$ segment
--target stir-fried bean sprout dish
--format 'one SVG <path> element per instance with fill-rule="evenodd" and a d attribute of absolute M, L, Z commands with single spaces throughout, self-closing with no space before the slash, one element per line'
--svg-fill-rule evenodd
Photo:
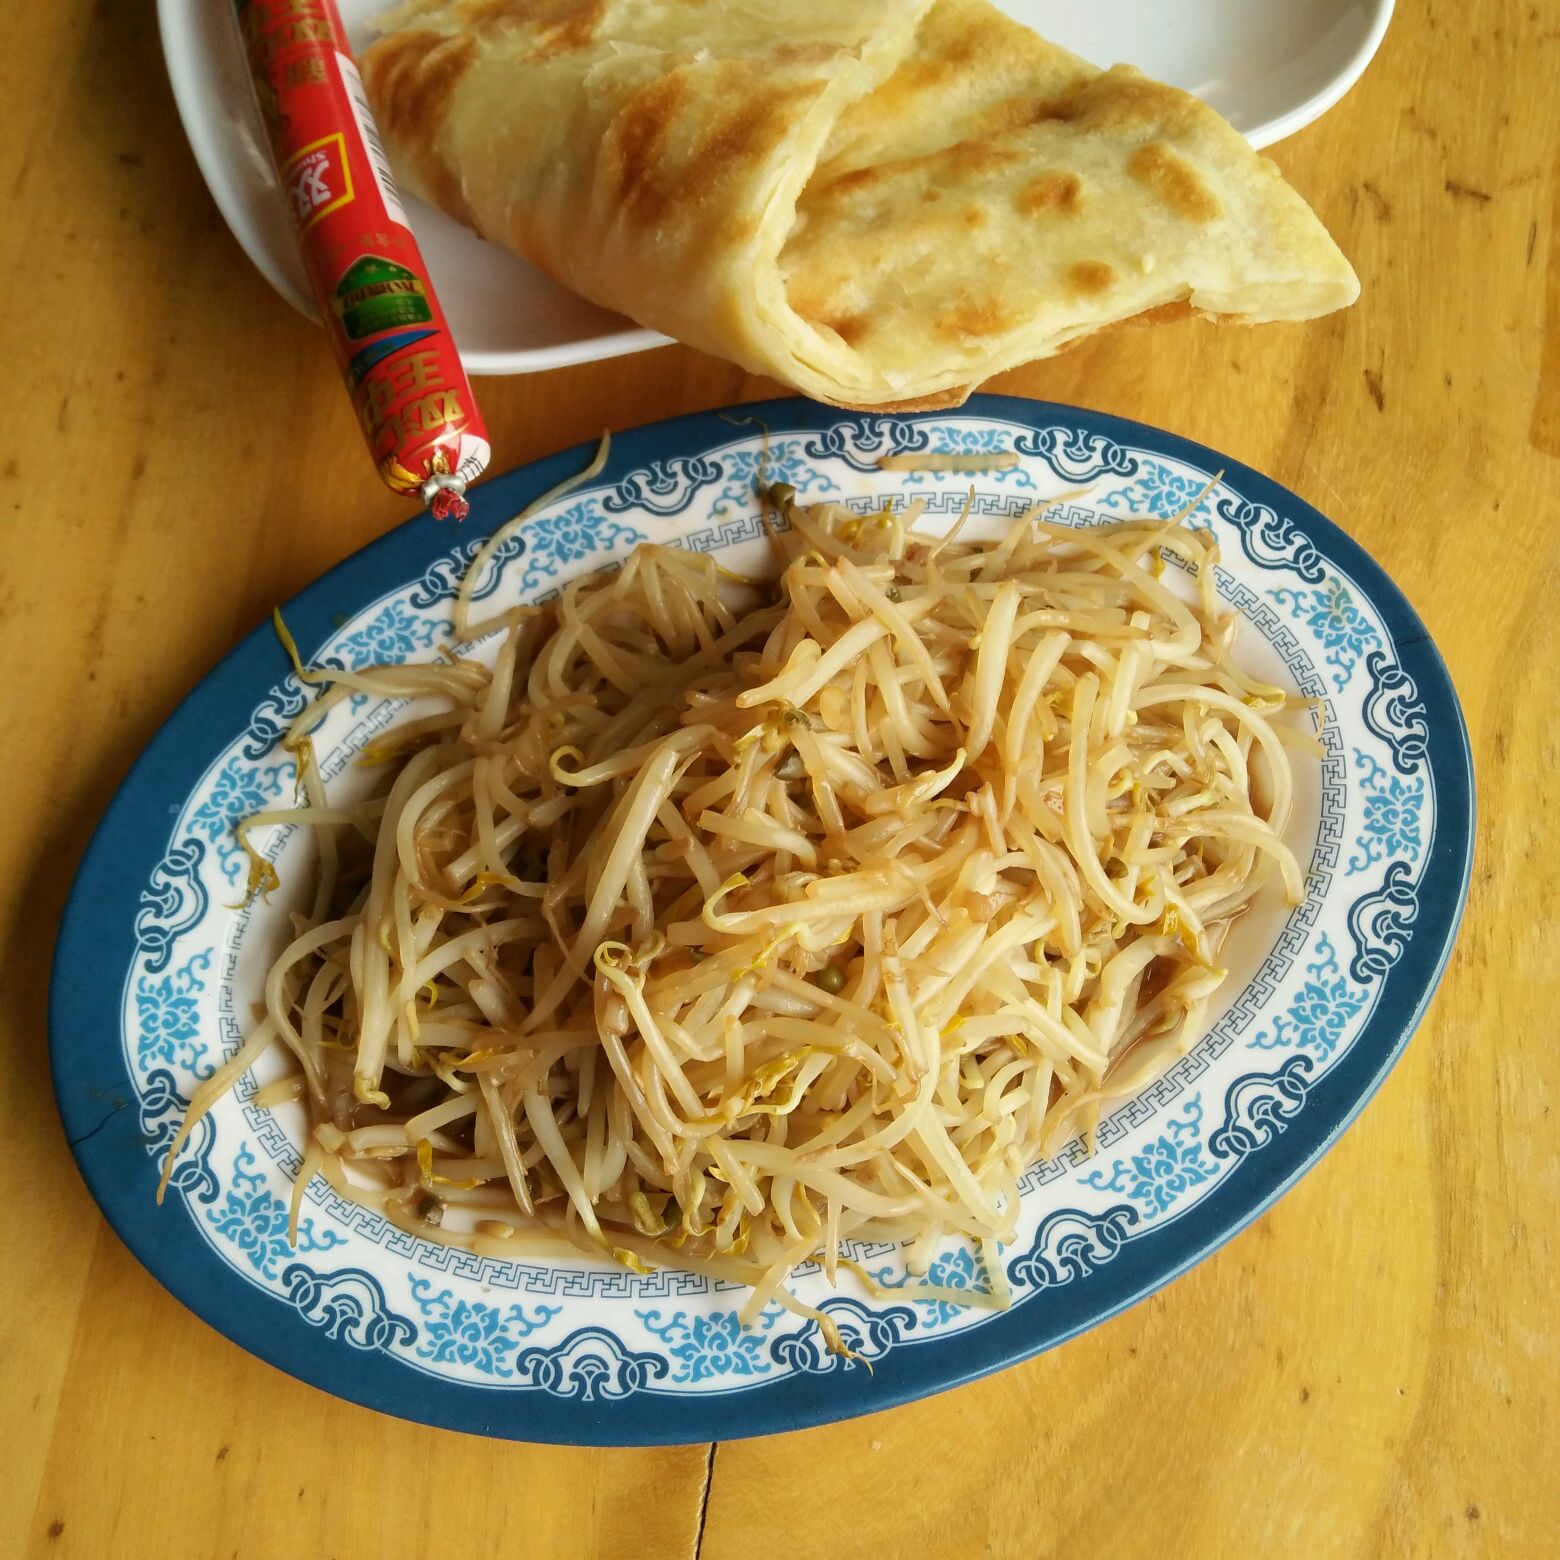
<path fill-rule="evenodd" d="M 292 725 L 300 801 L 243 826 L 313 825 L 318 876 L 265 983 L 263 1011 L 244 1046 L 198 1089 L 183 1135 L 265 1050 L 280 1043 L 296 1062 L 260 1099 L 301 1101 L 311 1131 L 293 1208 L 313 1175 L 420 1236 L 505 1253 L 541 1235 L 642 1270 L 669 1265 L 749 1285 L 748 1317 L 773 1300 L 816 1316 L 785 1287 L 796 1266 L 816 1257 L 832 1279 L 856 1239 L 907 1241 L 912 1269 L 955 1234 L 979 1245 L 1003 1302 L 995 1245 L 1013 1238 L 1020 1176 L 1185 1055 L 1207 1028 L 1227 931 L 1269 879 L 1298 903 L 1303 872 L 1281 837 L 1292 807 L 1283 692 L 1246 676 L 1230 655 L 1237 621 L 1216 599 L 1211 538 L 1176 522 L 1135 520 L 1077 529 L 1024 517 L 999 542 L 921 535 L 914 507 L 864 517 L 769 490 L 784 569 L 776 581 L 740 580 L 701 553 L 645 543 L 615 569 L 571 582 L 556 600 L 473 625 L 463 594 L 456 629 L 502 636 L 495 656 L 306 673 L 323 691 Z M 308 738 L 332 703 L 358 693 L 416 702 L 363 755 L 383 778 L 369 801 L 327 797 Z M 1164 550 L 1195 583 L 1187 600 L 1167 585 Z M 252 851 L 257 890 L 273 869 Z"/>

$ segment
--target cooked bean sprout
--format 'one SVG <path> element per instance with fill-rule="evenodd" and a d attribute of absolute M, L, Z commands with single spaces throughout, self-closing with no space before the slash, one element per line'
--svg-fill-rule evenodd
<path fill-rule="evenodd" d="M 998 543 L 926 538 L 891 508 L 865 519 L 776 490 L 787 563 L 777 584 L 734 583 L 706 554 L 642 544 L 618 570 L 571 582 L 554 604 L 502 613 L 498 656 L 309 676 L 431 708 L 375 740 L 387 783 L 370 802 L 329 805 L 308 742 L 331 692 L 292 724 L 306 804 L 248 822 L 315 824 L 321 844 L 318 885 L 265 984 L 265 1017 L 242 1051 L 198 1091 L 184 1134 L 262 1049 L 279 1042 L 296 1057 L 297 1083 L 313 1127 L 307 1168 L 427 1238 L 478 1245 L 541 1229 L 640 1270 L 667 1264 L 751 1284 L 750 1316 L 776 1298 L 796 1265 L 817 1256 L 832 1278 L 852 1239 L 910 1241 L 913 1266 L 955 1234 L 990 1248 L 1014 1237 L 1020 1176 L 1184 1055 L 1205 1031 L 1226 932 L 1272 873 L 1297 903 L 1303 874 L 1281 837 L 1291 810 L 1291 769 L 1272 713 L 1287 701 L 1230 660 L 1236 620 L 1215 597 L 1211 540 L 1176 523 L 1129 520 L 1080 530 L 1024 518 Z M 1165 548 L 1196 574 L 1194 601 L 1162 580 Z"/>

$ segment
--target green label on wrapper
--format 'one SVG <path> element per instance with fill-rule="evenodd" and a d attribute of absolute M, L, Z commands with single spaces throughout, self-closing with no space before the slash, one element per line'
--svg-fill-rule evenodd
<path fill-rule="evenodd" d="M 391 260 L 369 254 L 355 261 L 343 274 L 332 293 L 332 304 L 348 340 L 357 341 L 387 329 L 430 323 L 432 315 L 422 281 L 413 272 Z"/>

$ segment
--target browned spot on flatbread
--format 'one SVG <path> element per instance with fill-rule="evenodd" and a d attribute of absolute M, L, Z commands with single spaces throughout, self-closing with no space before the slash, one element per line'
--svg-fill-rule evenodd
<path fill-rule="evenodd" d="M 760 164 L 775 151 L 801 115 L 799 104 L 824 90 L 824 80 L 819 77 L 767 86 L 756 69 L 734 70 L 721 82 L 722 98 L 733 106 L 697 144 L 691 147 L 673 133 L 675 126 L 698 123 L 703 99 L 692 101 L 694 72 L 676 70 L 641 89 L 620 111 L 605 140 L 605 156 L 617 183 L 619 199 L 633 221 L 649 227 L 709 200 L 713 189 L 738 169 Z"/>
<path fill-rule="evenodd" d="M 951 409 L 963 405 L 973 389 L 973 384 L 965 384 L 916 398 L 898 401 L 864 404 L 845 401 L 833 401 L 829 403 L 850 410 L 881 413 L 908 413 Z"/>
<path fill-rule="evenodd" d="M 807 43 L 792 42 L 779 45 L 766 54 L 768 61 L 793 64 L 818 64 L 837 61 L 840 51 L 836 46 L 821 42 Z"/>
<path fill-rule="evenodd" d="M 969 172 L 984 171 L 1000 167 L 1020 159 L 1022 153 L 1016 149 L 978 139 L 968 139 L 951 146 L 945 155 L 950 163 L 959 170 Z M 931 154 L 925 161 L 931 162 L 938 154 Z"/>
<path fill-rule="evenodd" d="M 958 28 L 949 36 L 945 34 L 939 45 L 939 58 L 950 67 L 968 65 L 981 59 L 985 42 L 990 34 L 978 29 Z"/>
<path fill-rule="evenodd" d="M 720 224 L 721 241 L 734 247 L 739 247 L 750 242 L 758 236 L 760 229 L 759 221 L 750 211 L 739 211 L 729 216 Z"/>
<path fill-rule="evenodd" d="M 818 319 L 814 323 L 833 331 L 848 345 L 855 346 L 866 333 L 870 322 L 864 315 L 847 313 Z"/>
<path fill-rule="evenodd" d="M 1168 136 L 1190 130 L 1196 123 L 1218 119 L 1196 99 L 1178 89 L 1150 80 L 1132 67 L 1118 66 L 1092 79 L 1077 95 L 1064 117 L 1101 129 L 1148 131 Z"/>
<path fill-rule="evenodd" d="M 531 60 L 545 59 L 584 48 L 594 40 L 606 10 L 606 0 L 459 0 L 455 13 L 473 32 L 484 34 L 511 32 L 527 35 L 526 57 Z"/>
<path fill-rule="evenodd" d="M 1110 265 L 1100 261 L 1087 260 L 1074 263 L 1069 268 L 1067 274 L 1068 284 L 1075 293 L 1087 296 L 1094 296 L 1104 292 L 1118 279 L 1116 273 Z"/>
<path fill-rule="evenodd" d="M 1147 185 L 1182 216 L 1191 221 L 1202 223 L 1214 220 L 1222 213 L 1219 202 L 1191 165 L 1162 143 L 1152 142 L 1139 148 L 1129 161 L 1129 170 L 1135 178 Z"/>
<path fill-rule="evenodd" d="M 1195 312 L 1188 298 L 1180 298 L 1150 308 L 1117 323 L 1124 325 L 1152 325 L 1170 323 L 1190 318 Z"/>
<path fill-rule="evenodd" d="M 994 298 L 967 297 L 953 304 L 936 319 L 936 328 L 939 334 L 956 339 L 993 336 L 1008 328 L 1010 322 L 1008 316 Z"/>
<path fill-rule="evenodd" d="M 1208 314 L 1193 307 L 1184 296 L 1089 330 L 1084 330 L 1057 343 L 1046 356 L 1056 356 L 1074 349 L 1100 335 L 1117 330 L 1172 322 L 1196 315 L 1216 323 L 1245 323 L 1242 316 Z M 882 412 L 936 410 L 962 404 L 974 386 L 963 386 L 956 389 L 931 395 L 921 400 L 852 409 Z"/>
<path fill-rule="evenodd" d="M 1023 186 L 1014 198 L 1014 205 L 1020 214 L 1028 216 L 1054 211 L 1070 215 L 1077 210 L 1082 181 L 1072 173 L 1051 170 L 1040 174 Z"/>
<path fill-rule="evenodd" d="M 629 100 L 610 127 L 604 144 L 608 166 L 614 169 L 619 198 L 631 215 L 644 222 L 653 221 L 669 200 L 662 186 L 660 159 L 671 123 L 688 95 L 687 79 L 681 72 L 672 72 L 642 89 Z"/>
<path fill-rule="evenodd" d="M 980 137 L 999 137 L 1047 122 L 1064 121 L 1069 117 L 1073 102 L 1072 94 L 1064 93 L 1043 99 L 1024 97 L 1001 101 L 984 110 L 975 121 L 975 136 Z"/>
<path fill-rule="evenodd" d="M 438 151 L 438 133 L 459 83 L 476 58 L 478 44 L 469 36 L 452 36 L 425 29 L 391 33 L 368 50 L 361 61 L 365 83 L 377 116 L 392 139 L 399 143 L 435 202 L 459 221 L 473 222 L 459 177 Z"/>
<path fill-rule="evenodd" d="M 550 269 L 554 263 L 551 233 L 545 225 L 537 222 L 529 210 L 523 208 L 511 212 L 508 230 L 508 240 L 517 253 L 543 269 Z"/>
<path fill-rule="evenodd" d="M 972 204 L 967 204 L 961 211 L 961 220 L 966 227 L 973 229 L 983 226 L 988 221 L 986 212 L 979 206 Z"/>
<path fill-rule="evenodd" d="M 883 170 L 880 166 L 870 165 L 848 171 L 829 181 L 825 187 L 831 194 L 847 194 L 868 188 L 883 178 Z"/>
<path fill-rule="evenodd" d="M 869 328 L 870 320 L 867 316 L 842 303 L 842 299 L 850 295 L 850 282 L 847 276 L 837 273 L 814 275 L 809 282 L 788 281 L 787 299 L 796 314 L 815 326 L 834 332 L 848 345 L 854 346 Z"/>
<path fill-rule="evenodd" d="M 917 176 L 943 177 L 948 170 L 964 174 L 985 172 L 1003 167 L 1021 158 L 1021 150 L 970 138 L 938 151 L 888 164 L 870 165 L 849 170 L 807 191 L 809 201 L 826 192 L 831 197 L 852 195 L 881 184 Z M 921 200 L 934 201 L 942 198 L 943 190 L 936 183 L 929 183 L 921 192 Z"/>
<path fill-rule="evenodd" d="M 471 37 L 445 35 L 428 29 L 392 33 L 374 45 L 364 57 L 363 70 L 374 100 L 377 115 L 404 141 L 414 145 L 426 142 L 445 113 L 456 86 L 476 57 L 477 45 Z"/>
<path fill-rule="evenodd" d="M 1071 92 L 1050 98 L 1020 103 L 1014 106 L 1011 122 L 1014 128 L 1024 128 L 1045 123 L 1070 119 L 1075 111 L 1075 97 Z"/>
<path fill-rule="evenodd" d="M 872 92 L 871 101 L 876 113 L 885 117 L 907 112 L 919 97 L 937 86 L 952 73 L 950 64 L 940 58 L 926 59 L 908 59 L 901 63 L 891 76 Z"/>
<path fill-rule="evenodd" d="M 1130 328 L 1148 327 L 1179 322 L 1194 317 L 1218 324 L 1247 324 L 1246 316 L 1227 314 L 1218 314 L 1196 308 L 1187 297 L 1183 296 L 1146 309 L 1132 315 L 1100 327 L 1100 332 Z"/>
<path fill-rule="evenodd" d="M 744 94 L 737 108 L 711 132 L 690 161 L 699 184 L 706 187 L 725 175 L 731 166 L 756 163 L 773 151 L 790 131 L 797 117 L 796 105 L 824 90 L 822 80 L 755 88 Z"/>

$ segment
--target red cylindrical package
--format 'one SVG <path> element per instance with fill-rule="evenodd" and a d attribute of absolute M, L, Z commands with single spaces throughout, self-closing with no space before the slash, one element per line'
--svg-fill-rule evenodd
<path fill-rule="evenodd" d="M 420 493 L 438 518 L 465 516 L 464 488 L 486 468 L 490 453 L 486 429 L 399 199 L 334 0 L 234 0 L 275 166 L 292 214 L 311 287 L 377 468 L 387 484 L 400 493 Z"/>

